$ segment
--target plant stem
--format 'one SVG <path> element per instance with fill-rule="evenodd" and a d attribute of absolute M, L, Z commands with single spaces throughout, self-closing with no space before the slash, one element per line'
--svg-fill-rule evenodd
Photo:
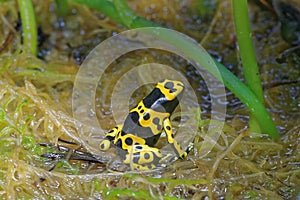
<path fill-rule="evenodd" d="M 28 48 L 31 52 L 32 54 L 37 55 L 37 31 L 35 17 L 34 9 L 31 0 L 18 0 L 18 4 L 21 16 L 22 25 L 23 33 L 23 40 L 24 46 Z"/>
<path fill-rule="evenodd" d="M 157 27 L 162 25 L 149 21 L 138 16 L 134 13 L 124 0 L 113 0 L 113 3 L 109 1 L 105 0 L 71 0 L 69 1 L 84 4 L 91 8 L 95 9 L 100 12 L 101 12 L 116 22 L 121 24 L 128 28 L 149 27 Z"/>
<path fill-rule="evenodd" d="M 151 27 L 159 27 L 160 25 L 153 22 L 147 20 L 136 15 L 128 5 L 125 0 L 113 0 L 113 3 L 122 21 L 125 26 L 132 29 L 132 28 Z"/>
<path fill-rule="evenodd" d="M 264 106 L 264 105 L 250 89 L 244 84 L 235 76 L 220 63 L 216 61 L 215 62 L 220 72 L 224 82 L 225 86 L 237 96 L 244 104 L 249 110 L 251 115 L 255 118 L 256 122 L 260 129 L 262 133 L 267 134 L 272 138 L 276 139 L 279 138 L 278 130 L 277 130 L 275 125 L 274 122 Z"/>
<path fill-rule="evenodd" d="M 122 24 L 122 20 L 120 18 L 114 5 L 110 1 L 104 0 L 70 0 L 70 2 L 74 2 L 78 3 L 83 4 L 98 11 L 102 13 L 106 16 L 110 18 L 116 22 Z"/>
<path fill-rule="evenodd" d="M 245 82 L 250 89 L 256 96 L 261 103 L 264 103 L 264 96 L 258 67 L 256 58 L 255 51 L 252 39 L 248 14 L 248 9 L 247 0 L 233 0 L 233 12 L 237 38 L 242 62 L 243 70 L 245 78 Z M 250 132 L 261 133 L 261 127 L 258 125 L 257 118 L 252 115 L 250 118 Z"/>

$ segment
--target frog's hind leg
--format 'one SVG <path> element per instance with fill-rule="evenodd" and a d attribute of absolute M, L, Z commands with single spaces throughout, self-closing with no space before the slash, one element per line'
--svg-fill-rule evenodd
<path fill-rule="evenodd" d="M 148 145 L 142 145 L 138 144 L 140 145 L 133 145 L 132 148 L 128 149 L 128 152 L 125 157 L 124 162 L 125 164 L 129 164 L 133 169 L 140 170 L 148 170 L 163 166 L 160 162 L 162 157 L 162 153 L 158 149 L 153 147 L 149 147 Z"/>
<path fill-rule="evenodd" d="M 118 134 L 121 132 L 122 128 L 122 127 L 123 126 L 119 125 L 115 127 L 108 132 L 105 136 L 105 137 L 101 143 L 99 144 L 100 150 L 104 151 L 108 150 L 111 146 L 111 142 L 112 144 Z"/>

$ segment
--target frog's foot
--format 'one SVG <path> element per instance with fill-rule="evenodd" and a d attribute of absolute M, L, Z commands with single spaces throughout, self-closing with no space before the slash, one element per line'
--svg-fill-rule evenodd
<path fill-rule="evenodd" d="M 107 139 L 104 139 L 99 145 L 100 150 L 104 151 L 108 150 L 111 146 L 111 141 Z"/>
<path fill-rule="evenodd" d="M 177 157 L 181 159 L 185 158 L 187 155 L 189 151 L 189 149 L 185 151 L 183 150 L 179 143 L 175 140 L 174 139 L 173 143 L 170 143 L 171 146 L 176 154 L 176 158 Z"/>
<path fill-rule="evenodd" d="M 186 150 L 184 151 L 188 154 L 194 147 L 194 142 L 190 142 Z"/>
<path fill-rule="evenodd" d="M 128 151 L 128 152 L 125 156 L 124 163 L 130 165 L 132 169 L 141 170 L 150 170 L 159 167 L 163 167 L 164 165 L 159 163 L 162 157 L 162 154 L 158 149 L 153 147 L 149 147 L 148 145 L 133 145 Z"/>
<path fill-rule="evenodd" d="M 176 153 L 177 155 L 176 157 L 171 160 L 171 162 L 173 162 L 179 159 L 184 159 L 190 151 L 194 148 L 194 144 L 193 142 L 189 143 L 189 144 L 186 150 L 185 151 L 181 149 L 181 148 L 177 142 L 176 141 L 172 144 L 171 145 Z M 176 142 L 178 146 L 177 145 L 177 149 L 176 147 L 175 144 L 176 146 Z M 179 148 L 179 152 L 178 150 Z"/>
<path fill-rule="evenodd" d="M 106 134 L 104 139 L 103 140 L 99 145 L 100 150 L 104 151 L 108 150 L 111 146 L 112 143 L 117 135 L 120 134 L 122 127 L 121 125 L 118 125 L 112 129 Z"/>

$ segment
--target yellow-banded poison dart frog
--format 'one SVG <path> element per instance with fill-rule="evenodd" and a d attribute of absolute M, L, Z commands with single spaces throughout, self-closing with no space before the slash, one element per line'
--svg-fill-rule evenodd
<path fill-rule="evenodd" d="M 171 145 L 176 154 L 176 158 L 184 158 L 191 149 L 189 146 L 187 150 L 183 150 L 178 142 L 174 138 L 172 127 L 170 120 L 170 116 L 177 106 L 183 94 L 184 88 L 184 84 L 179 81 L 165 79 L 159 82 L 149 95 L 139 102 L 137 106 L 131 109 L 123 125 L 118 125 L 107 133 L 105 139 L 100 144 L 100 149 L 104 151 L 113 146 L 120 150 L 119 153 L 125 164 L 131 164 L 134 169 L 143 170 L 152 169 L 161 166 L 160 162 L 162 158 L 162 154 L 159 149 L 154 147 L 160 137 L 162 132 L 165 131 L 168 143 Z"/>

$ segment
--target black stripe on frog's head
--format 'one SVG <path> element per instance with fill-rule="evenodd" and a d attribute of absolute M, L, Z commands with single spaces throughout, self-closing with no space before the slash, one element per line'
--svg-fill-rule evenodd
<path fill-rule="evenodd" d="M 154 110 L 160 112 L 166 112 L 171 114 L 177 106 L 179 102 L 182 97 L 184 89 L 184 85 L 182 82 L 178 81 L 170 80 L 166 79 L 159 82 L 158 83 L 154 89 L 148 96 L 143 99 L 143 103 L 146 107 Z"/>

